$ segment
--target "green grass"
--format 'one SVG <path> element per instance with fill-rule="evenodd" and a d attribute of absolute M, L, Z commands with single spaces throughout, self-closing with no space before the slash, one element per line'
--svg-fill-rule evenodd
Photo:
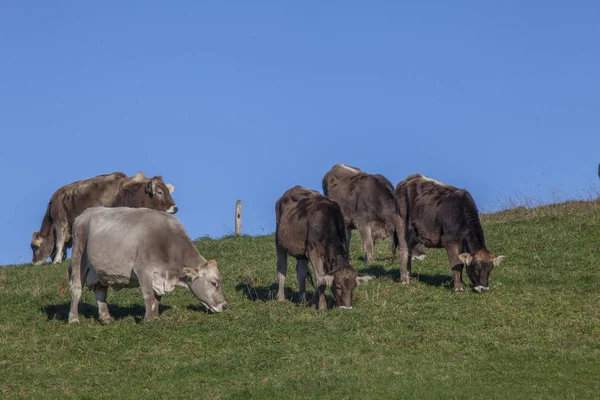
<path fill-rule="evenodd" d="M 239 398 L 326 398 L 337 399 L 426 398 L 569 399 L 598 398 L 600 391 L 600 199 L 593 201 L 570 202 L 531 209 L 519 208 L 481 216 L 490 250 L 507 258 L 492 273 L 489 293 L 453 293 L 444 250 L 429 249 L 427 260 L 413 262 L 413 272 L 419 274 L 407 287 L 395 282 L 399 275 L 397 263 L 390 265 L 389 240 L 377 242 L 375 263 L 368 264 L 358 258 L 363 255 L 358 234 L 352 236 L 353 267 L 377 274 L 373 281 L 356 288 L 354 310 L 332 309 L 325 313 L 290 302 L 273 302 L 276 290 L 274 235 L 255 237 L 226 237 L 219 240 L 202 239 L 196 244 L 204 257 L 217 259 L 224 281 L 224 288 L 229 307 L 223 314 L 206 314 L 191 294 L 181 287 L 163 297 L 160 320 L 143 323 L 143 301 L 139 289 L 109 290 L 109 308 L 116 322 L 104 327 L 95 319 L 97 311 L 93 294 L 86 289 L 80 307 L 80 325 L 69 326 L 65 320 L 70 298 L 56 296 L 67 265 L 0 267 L 0 398 L 192 398 L 196 399 Z M 294 260 L 290 258 L 286 294 L 297 295 Z"/>

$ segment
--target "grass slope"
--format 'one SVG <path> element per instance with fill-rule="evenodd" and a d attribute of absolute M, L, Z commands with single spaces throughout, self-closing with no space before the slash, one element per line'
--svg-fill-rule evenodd
<path fill-rule="evenodd" d="M 358 258 L 363 255 L 358 234 L 352 236 L 353 267 L 377 275 L 373 281 L 356 289 L 354 310 L 331 309 L 327 314 L 291 302 L 279 303 L 272 300 L 276 290 L 274 235 L 258 237 L 227 237 L 219 240 L 201 239 L 196 243 L 202 255 L 219 261 L 229 308 L 222 314 L 209 315 L 200 309 L 192 294 L 181 287 L 163 297 L 161 320 L 140 324 L 144 312 L 140 289 L 109 290 L 109 308 L 116 322 L 104 327 L 95 320 L 97 311 L 93 294 L 85 289 L 80 308 L 81 325 L 69 326 L 65 321 L 70 299 L 56 294 L 67 265 L 0 267 L 0 398 L 159 398 L 166 397 L 203 399 L 226 398 L 304 398 L 312 395 L 321 398 L 553 398 L 568 399 L 597 398 L 600 391 L 600 199 L 589 202 L 571 202 L 532 209 L 515 209 L 481 217 L 489 246 L 494 253 L 508 256 L 492 273 L 489 293 L 453 293 L 444 250 L 428 249 L 428 259 L 414 262 L 412 271 L 419 274 L 408 287 L 396 283 L 399 266 L 390 264 L 389 241 L 377 242 L 376 263 L 368 264 Z M 289 296 L 297 295 L 294 262 L 290 259 L 287 283 Z"/>

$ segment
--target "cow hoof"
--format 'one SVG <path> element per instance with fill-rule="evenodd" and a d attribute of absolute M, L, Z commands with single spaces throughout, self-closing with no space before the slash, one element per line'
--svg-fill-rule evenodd
<path fill-rule="evenodd" d="M 457 292 L 464 292 L 464 288 L 460 287 L 462 288 L 455 288 L 454 291 Z"/>
<path fill-rule="evenodd" d="M 73 319 L 69 319 L 68 323 L 71 324 L 79 324 L 79 322 L 80 322 L 78 318 L 71 318 Z"/>
<path fill-rule="evenodd" d="M 99 322 L 103 325 L 107 325 L 113 322 L 113 319 L 110 317 L 106 318 L 99 319 Z"/>

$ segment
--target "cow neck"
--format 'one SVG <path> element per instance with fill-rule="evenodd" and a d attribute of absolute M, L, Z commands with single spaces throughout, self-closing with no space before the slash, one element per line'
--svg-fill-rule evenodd
<path fill-rule="evenodd" d="M 463 204 L 463 209 L 466 225 L 465 237 L 463 239 L 467 247 L 467 251 L 472 254 L 482 250 L 486 250 L 485 237 L 480 221 L 478 211 L 472 198 L 466 191 L 465 193 Z"/>
<path fill-rule="evenodd" d="M 349 263 L 343 255 L 338 252 L 333 251 L 333 249 L 329 249 L 326 253 L 324 259 L 324 268 L 326 272 L 330 272 L 338 269 Z"/>
<path fill-rule="evenodd" d="M 50 214 L 51 210 L 51 202 L 49 202 L 47 208 L 46 212 L 42 221 L 41 227 L 40 228 L 39 235 L 44 238 L 50 236 L 51 233 L 52 223 Z"/>

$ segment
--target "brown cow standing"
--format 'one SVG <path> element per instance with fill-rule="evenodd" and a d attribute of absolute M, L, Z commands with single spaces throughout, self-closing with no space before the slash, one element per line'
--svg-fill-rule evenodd
<path fill-rule="evenodd" d="M 277 260 L 278 290 L 277 301 L 284 301 L 284 283 L 287 271 L 287 259 L 288 253 L 297 259 L 296 269 L 301 302 L 305 300 L 305 282 L 309 274 L 308 264 L 309 260 L 315 271 L 317 287 L 311 302 L 321 310 L 327 310 L 324 292 L 326 286 L 330 286 L 339 307 L 343 309 L 351 309 L 353 289 L 359 284 L 370 280 L 371 276 L 359 276 L 349 263 L 349 253 L 346 241 L 346 231 L 342 213 L 338 204 L 315 191 L 300 186 L 296 186 L 286 191 L 277 201 L 275 206 L 276 218 L 276 233 L 275 237 Z"/>
<path fill-rule="evenodd" d="M 393 236 L 392 257 L 395 257 L 396 247 L 400 247 L 401 277 L 402 283 L 408 283 L 408 251 L 405 236 L 405 225 L 402 216 L 402 208 L 396 198 L 393 186 L 383 175 L 366 173 L 358 168 L 342 164 L 336 164 L 325 175 L 322 181 L 323 194 L 338 203 L 344 216 L 347 233 L 347 242 L 349 247 L 351 236 L 351 231 L 356 228 L 360 233 L 364 248 L 367 254 L 367 261 L 374 262 L 373 245 L 376 240 Z"/>
<path fill-rule="evenodd" d="M 156 176 L 151 179 L 141 172 L 129 178 L 122 172 L 115 172 L 77 181 L 62 187 L 55 191 L 50 200 L 39 231 L 33 234 L 31 245 L 33 254 L 32 263 L 36 265 L 42 264 L 48 257 L 52 257 L 54 263 L 61 263 L 66 257 L 66 251 L 71 245 L 71 229 L 74 219 L 86 209 L 95 206 L 117 206 L 144 207 L 173 213 L 177 212 L 177 208 L 170 194 L 175 188 L 171 185 L 166 185 L 160 176 Z"/>
<path fill-rule="evenodd" d="M 400 202 L 404 201 L 407 207 L 407 225 L 409 254 L 418 243 L 430 248 L 445 248 L 454 278 L 454 291 L 463 291 L 462 274 L 463 266 L 467 266 L 467 273 L 476 292 L 484 292 L 489 289 L 488 281 L 491 270 L 503 260 L 504 256 L 494 256 L 486 247 L 484 234 L 480 221 L 477 206 L 468 191 L 456 188 L 419 174 L 412 174 L 396 186 L 396 195 Z"/>

